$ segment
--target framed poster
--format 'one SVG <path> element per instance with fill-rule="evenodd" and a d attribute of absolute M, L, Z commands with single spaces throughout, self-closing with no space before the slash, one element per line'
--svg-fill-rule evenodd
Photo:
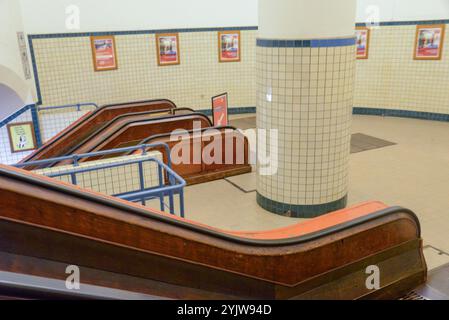
<path fill-rule="evenodd" d="M 369 54 L 370 36 L 370 29 L 365 27 L 360 27 L 356 28 L 356 39 L 357 55 L 357 59 L 368 59 Z"/>
<path fill-rule="evenodd" d="M 16 153 L 20 152 L 29 151 L 37 149 L 36 137 L 35 136 L 34 126 L 32 122 L 24 122 L 22 123 L 16 123 L 7 125 L 7 129 L 10 143 L 11 151 L 12 153 Z"/>
<path fill-rule="evenodd" d="M 93 58 L 94 66 L 95 71 L 100 71 L 115 70 L 118 68 L 115 42 L 115 38 L 112 36 L 91 36 L 91 45 L 93 54 Z"/>
<path fill-rule="evenodd" d="M 240 31 L 227 31 L 223 32 L 218 32 L 218 39 L 219 61 L 222 62 L 241 62 L 241 35 Z"/>
<path fill-rule="evenodd" d="M 228 95 L 229 94 L 226 93 L 219 95 L 212 98 L 212 108 L 213 122 L 215 127 L 226 126 L 228 125 Z"/>
<path fill-rule="evenodd" d="M 445 24 L 439 25 L 418 25 L 417 27 L 415 45 L 414 60 L 440 60 L 442 57 L 442 52 L 444 40 L 445 32 Z"/>
<path fill-rule="evenodd" d="M 157 49 L 158 63 L 159 66 L 178 65 L 180 64 L 180 57 L 179 38 L 179 34 L 156 34 Z"/>

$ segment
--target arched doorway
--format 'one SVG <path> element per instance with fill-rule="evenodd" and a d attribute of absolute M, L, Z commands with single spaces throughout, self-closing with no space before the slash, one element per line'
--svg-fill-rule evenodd
<path fill-rule="evenodd" d="M 25 103 L 13 89 L 4 84 L 0 83 L 0 121 L 6 118 L 24 106 Z"/>
<path fill-rule="evenodd" d="M 7 117 L 24 106 L 24 105 L 32 103 L 33 101 L 29 84 L 15 73 L 15 72 L 8 68 L 3 65 L 0 65 L 0 120 L 1 120 Z"/>

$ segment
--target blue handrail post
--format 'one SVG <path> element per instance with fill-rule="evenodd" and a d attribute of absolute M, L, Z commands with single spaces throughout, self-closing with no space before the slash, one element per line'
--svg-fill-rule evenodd
<path fill-rule="evenodd" d="M 159 182 L 159 186 L 161 189 L 164 185 L 163 176 L 162 167 L 160 166 L 158 166 L 158 172 Z M 165 209 L 164 199 L 165 195 L 164 193 L 161 193 L 159 199 L 160 197 L 160 205 L 161 211 L 164 211 Z"/>
<path fill-rule="evenodd" d="M 147 150 L 145 146 L 143 146 L 142 149 L 142 154 L 143 156 L 147 155 Z"/>
<path fill-rule="evenodd" d="M 73 158 L 73 166 L 75 167 L 79 167 L 79 161 L 80 159 L 78 155 L 74 155 Z"/>
<path fill-rule="evenodd" d="M 140 191 L 144 191 L 145 189 L 144 173 L 142 161 L 138 163 L 139 173 L 140 187 Z M 141 201 L 143 206 L 147 205 L 146 204 L 145 198 L 143 196 Z"/>
<path fill-rule="evenodd" d="M 77 180 L 76 173 L 72 173 L 70 174 L 72 182 L 73 185 L 77 185 Z"/>
<path fill-rule="evenodd" d="M 179 192 L 180 202 L 180 214 L 181 218 L 185 218 L 184 197 L 184 190 L 182 189 L 181 188 Z"/>
<path fill-rule="evenodd" d="M 174 200 L 174 195 L 173 191 L 170 191 L 169 194 L 169 199 L 170 213 L 173 215 L 175 215 Z"/>

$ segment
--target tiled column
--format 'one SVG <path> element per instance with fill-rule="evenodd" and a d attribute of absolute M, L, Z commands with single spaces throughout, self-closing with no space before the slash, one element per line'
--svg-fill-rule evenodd
<path fill-rule="evenodd" d="M 266 144 L 257 146 L 263 154 L 278 150 L 278 171 L 273 175 L 262 175 L 259 164 L 257 188 L 259 205 L 271 212 L 287 216 L 308 218 L 317 216 L 346 207 L 347 201 L 352 109 L 355 63 L 355 0 L 259 0 L 260 18 L 257 45 L 257 121 L 258 129 L 278 129 L 278 146 L 270 145 L 270 139 L 266 139 Z"/>

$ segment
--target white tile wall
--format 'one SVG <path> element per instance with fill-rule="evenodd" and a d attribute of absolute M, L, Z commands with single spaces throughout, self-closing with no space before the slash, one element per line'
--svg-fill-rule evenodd
<path fill-rule="evenodd" d="M 218 63 L 218 41 L 217 32 L 196 32 L 179 34 L 181 61 L 181 65 L 159 67 L 157 63 L 155 35 L 123 35 L 115 37 L 117 46 L 118 70 L 98 72 L 94 72 L 91 48 L 89 37 L 42 39 L 34 39 L 33 43 L 39 75 L 44 105 L 57 105 L 84 102 L 94 102 L 100 105 L 110 103 L 163 98 L 171 99 L 180 107 L 188 107 L 196 109 L 211 109 L 211 97 L 229 91 L 230 106 L 243 107 L 254 106 L 255 90 L 255 43 L 256 31 L 241 31 L 242 61 L 233 63 Z"/>
<path fill-rule="evenodd" d="M 75 122 L 83 116 L 95 109 L 95 106 L 83 106 L 77 111 L 77 107 L 73 107 L 61 109 L 56 109 L 39 111 L 39 120 L 43 144 Z"/>
<path fill-rule="evenodd" d="M 446 34 L 443 49 L 443 56 L 441 61 L 417 61 L 413 59 L 416 30 L 416 25 L 408 26 L 384 26 L 371 30 L 371 35 L 369 59 L 365 60 L 358 60 L 356 71 L 354 106 L 361 107 L 395 109 L 449 114 L 449 34 Z"/>

